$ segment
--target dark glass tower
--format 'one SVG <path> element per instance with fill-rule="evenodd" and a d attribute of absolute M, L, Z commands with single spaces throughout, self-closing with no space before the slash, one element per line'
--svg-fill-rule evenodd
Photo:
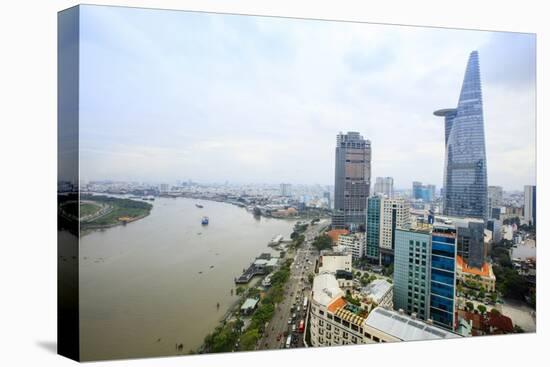
<path fill-rule="evenodd" d="M 487 174 L 484 127 L 482 95 L 479 65 L 479 59 L 477 51 L 473 51 L 469 58 L 457 108 L 437 110 L 434 114 L 445 118 L 445 161 L 444 184 L 443 213 L 450 216 L 480 218 L 487 219 Z"/>
<path fill-rule="evenodd" d="M 332 220 L 332 228 L 364 229 L 366 221 L 366 205 L 370 190 L 371 164 L 371 145 L 369 140 L 365 140 L 358 132 L 349 132 L 346 135 L 341 133 L 337 135 L 337 143 L 335 153 L 335 179 L 334 210 Z"/>

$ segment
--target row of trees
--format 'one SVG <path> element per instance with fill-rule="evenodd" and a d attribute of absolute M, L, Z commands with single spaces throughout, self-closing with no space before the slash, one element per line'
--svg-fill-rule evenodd
<path fill-rule="evenodd" d="M 290 276 L 290 270 L 291 260 L 287 259 L 282 267 L 271 276 L 271 287 L 267 292 L 257 309 L 252 316 L 250 324 L 246 330 L 241 334 L 242 322 L 239 318 L 237 321 L 228 322 L 216 328 L 214 332 L 206 337 L 204 343 L 204 348 L 206 352 L 215 353 L 233 351 L 237 343 L 239 343 L 239 350 L 253 350 L 264 332 L 264 325 L 271 320 L 275 311 L 276 304 L 282 301 L 284 296 L 284 286 Z M 250 288 L 238 287 L 236 291 L 238 295 L 246 295 L 246 297 L 259 297 L 260 291 L 256 288 Z"/>

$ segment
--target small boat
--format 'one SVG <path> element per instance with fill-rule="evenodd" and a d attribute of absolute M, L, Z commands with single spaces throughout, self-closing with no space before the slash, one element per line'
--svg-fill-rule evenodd
<path fill-rule="evenodd" d="M 200 204 L 196 204 L 194 205 L 198 208 L 203 208 L 204 206 Z"/>
<path fill-rule="evenodd" d="M 206 216 L 204 216 L 201 221 L 201 224 L 204 225 L 208 225 L 209 223 L 209 218 Z"/>

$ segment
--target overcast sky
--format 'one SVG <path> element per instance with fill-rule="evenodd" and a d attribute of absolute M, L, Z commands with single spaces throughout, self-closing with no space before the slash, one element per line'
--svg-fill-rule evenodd
<path fill-rule="evenodd" d="M 372 142 L 372 176 L 393 176 L 396 188 L 410 188 L 412 180 L 441 185 L 444 165 L 444 140 L 443 119 L 433 115 L 433 110 L 456 106 L 469 53 L 478 49 L 483 87 L 486 144 L 489 185 L 500 185 L 507 189 L 522 189 L 524 184 L 535 184 L 535 35 L 260 17 L 240 16 L 108 7 L 85 6 L 81 14 L 81 46 L 80 123 L 81 179 L 107 179 L 172 182 L 181 179 L 209 182 L 239 182 L 333 184 L 336 133 L 356 130 Z"/>

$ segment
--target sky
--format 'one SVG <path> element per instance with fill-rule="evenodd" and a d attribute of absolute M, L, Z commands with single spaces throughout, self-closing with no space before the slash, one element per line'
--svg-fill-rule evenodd
<path fill-rule="evenodd" d="M 488 176 L 488 184 L 503 186 L 505 190 L 523 189 L 523 185 L 535 184 L 535 35 L 526 34 L 263 17 L 93 6 L 83 6 L 80 21 L 80 179 L 170 182 L 189 179 L 200 182 L 333 184 L 336 135 L 340 132 L 357 131 L 372 142 L 372 177 L 392 176 L 396 188 L 410 188 L 413 180 L 442 186 L 444 165 L 444 120 L 432 114 L 439 108 L 456 107 L 469 54 L 474 50 L 479 50 L 484 110 Z"/>

